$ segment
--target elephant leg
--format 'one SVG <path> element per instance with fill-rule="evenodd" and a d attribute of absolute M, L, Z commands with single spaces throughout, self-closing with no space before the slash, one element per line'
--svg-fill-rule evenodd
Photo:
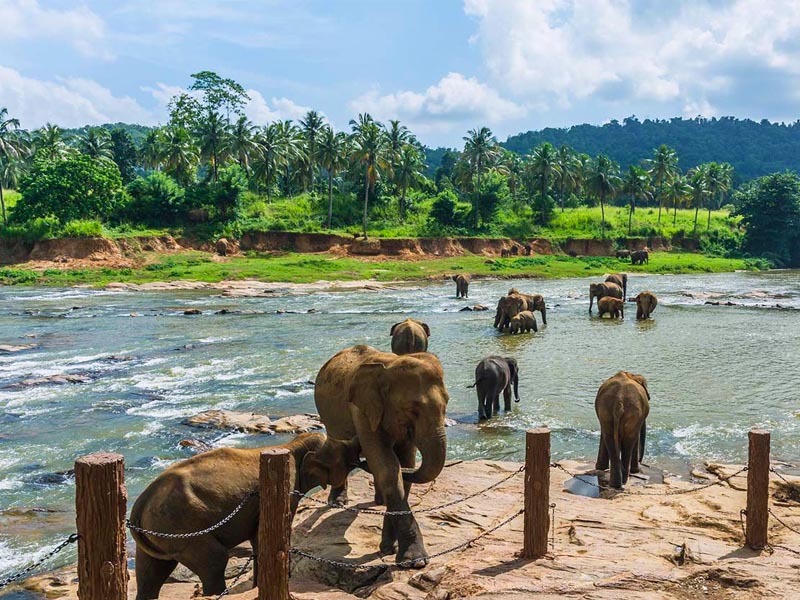
<path fill-rule="evenodd" d="M 401 467 L 406 468 L 414 468 L 416 465 L 416 452 L 417 450 L 413 443 L 406 441 L 396 444 L 395 451 L 400 462 Z M 412 484 L 404 481 L 404 499 L 407 500 Z"/>
<path fill-rule="evenodd" d="M 494 414 L 499 414 L 500 410 L 500 401 L 499 403 L 500 392 L 495 390 L 492 395 L 492 400 L 493 410 Z"/>
<path fill-rule="evenodd" d="M 485 420 L 491 416 L 491 410 L 489 406 L 488 416 L 487 414 L 487 405 L 486 401 L 487 397 L 486 390 L 479 387 L 478 390 L 478 410 L 479 420 Z"/>
<path fill-rule="evenodd" d="M 639 473 L 641 469 L 639 465 L 639 432 L 637 432 L 636 437 L 632 442 L 631 459 L 630 457 L 629 473 Z"/>
<path fill-rule="evenodd" d="M 632 456 L 633 456 L 635 442 L 631 439 L 622 439 L 621 464 L 621 470 L 622 482 L 623 484 L 627 483 L 629 476 L 631 465 Z"/>
<path fill-rule="evenodd" d="M 636 315 L 637 320 L 643 319 L 644 318 L 643 313 L 644 315 L 642 308 L 638 306 L 637 307 L 637 317 Z"/>
<path fill-rule="evenodd" d="M 349 500 L 348 497 L 348 487 L 346 479 L 342 486 L 332 487 L 329 493 L 328 499 L 328 503 L 343 506 L 347 504 Z"/>
<path fill-rule="evenodd" d="M 228 549 L 211 536 L 205 536 L 202 541 L 198 540 L 192 543 L 191 552 L 186 554 L 186 559 L 182 560 L 183 564 L 199 577 L 201 581 L 204 595 L 211 596 L 220 594 L 226 589 L 225 572 L 229 556 Z"/>
<path fill-rule="evenodd" d="M 137 589 L 136 600 L 157 600 L 162 586 L 178 564 L 175 560 L 163 560 L 152 557 L 137 546 L 135 558 L 135 565 Z"/>
<path fill-rule="evenodd" d="M 512 402 L 511 389 L 510 384 L 503 390 L 504 404 L 504 410 L 507 412 L 511 410 L 511 400 Z"/>
<path fill-rule="evenodd" d="M 602 471 L 609 468 L 609 452 L 605 442 L 601 434 L 601 438 L 599 442 L 599 446 L 597 460 L 595 466 L 596 470 Z"/>
<path fill-rule="evenodd" d="M 609 459 L 609 467 L 610 483 L 613 488 L 621 488 L 623 483 L 622 480 L 622 468 L 620 454 L 614 443 L 613 432 L 604 432 L 602 435 L 602 442 L 606 447 Z"/>

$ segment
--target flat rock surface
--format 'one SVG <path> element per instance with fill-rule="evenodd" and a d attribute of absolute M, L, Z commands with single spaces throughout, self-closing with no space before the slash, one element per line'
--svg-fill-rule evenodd
<path fill-rule="evenodd" d="M 739 512 L 746 504 L 746 472 L 732 479 L 733 487 L 721 484 L 687 494 L 674 494 L 699 485 L 666 476 L 664 484 L 646 485 L 639 479 L 624 495 L 606 490 L 597 499 L 564 492 L 567 473 L 551 468 L 550 501 L 556 504 L 553 547 L 547 557 L 533 561 L 520 558 L 523 522 L 521 515 L 495 532 L 462 549 L 433 559 L 425 569 L 356 573 L 293 556 L 291 587 L 294 600 L 351 600 L 368 597 L 377 600 L 451 600 L 469 598 L 513 600 L 527 598 L 648 599 L 713 599 L 797 598 L 800 557 L 778 547 L 773 554 L 743 549 Z M 304 499 L 295 518 L 293 542 L 299 549 L 332 560 L 374 565 L 394 558 L 378 556 L 381 516 L 326 509 Z M 417 515 L 429 553 L 433 554 L 467 542 L 517 512 L 523 505 L 523 477 L 520 473 L 490 491 L 461 503 Z M 467 460 L 448 465 L 434 483 L 412 488 L 411 508 L 430 508 L 484 489 L 518 470 L 518 463 Z M 28 581 L 27 587 L 50 591 L 71 600 L 76 598 L 73 569 Z M 777 498 L 778 478 L 771 476 L 772 510 L 794 527 L 800 527 L 800 503 Z M 359 471 L 351 476 L 350 506 L 372 507 L 372 478 Z M 166 584 L 161 594 L 162 600 L 189 600 L 195 597 L 196 582 Z M 800 550 L 800 537 L 771 520 L 770 543 Z M 227 597 L 250 600 L 256 597 L 249 575 Z M 713 465 L 713 472 L 724 477 L 739 469 L 733 465 Z M 590 466 L 565 462 L 561 464 L 571 472 L 586 473 Z M 800 478 L 788 477 L 789 487 L 800 488 Z M 135 579 L 131 577 L 130 599 L 135 596 Z M 715 475 L 707 472 L 708 482 L 717 480 Z M 325 491 L 315 497 L 325 499 Z"/>
<path fill-rule="evenodd" d="M 397 289 L 397 285 L 370 280 L 340 281 L 328 281 L 322 280 L 311 283 L 264 282 L 256 280 L 228 280 L 214 283 L 184 280 L 185 281 L 153 282 L 140 284 L 126 283 L 109 283 L 105 289 L 135 291 L 205 290 L 217 290 L 224 296 L 235 297 L 254 297 L 268 295 L 283 295 L 304 294 L 323 291 L 352 291 L 359 290 L 374 291 L 386 289 Z"/>
<path fill-rule="evenodd" d="M 183 423 L 187 425 L 200 428 L 227 430 L 233 430 L 248 433 L 274 434 L 279 433 L 302 433 L 322 429 L 323 425 L 320 421 L 318 415 L 308 414 L 294 415 L 272 420 L 268 416 L 252 413 L 223 410 L 208 410 L 188 418 Z"/>

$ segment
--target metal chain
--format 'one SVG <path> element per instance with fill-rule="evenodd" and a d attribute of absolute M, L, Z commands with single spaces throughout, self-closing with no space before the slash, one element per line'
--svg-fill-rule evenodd
<path fill-rule="evenodd" d="M 76 542 L 79 537 L 77 533 L 74 533 L 38 560 L 17 573 L 0 580 L 0 590 L 6 587 L 10 584 L 22 578 L 43 564 L 48 560 L 63 550 L 67 546 Z"/>
<path fill-rule="evenodd" d="M 796 485 L 800 485 L 800 483 L 793 483 L 789 481 L 777 470 L 773 467 L 772 468 L 771 466 L 769 470 L 785 483 L 791 487 L 793 487 Z"/>
<path fill-rule="evenodd" d="M 800 535 L 800 531 L 791 526 L 786 523 L 779 517 L 773 512 L 771 508 L 768 508 L 768 513 L 777 520 L 782 526 L 796 534 Z"/>
<path fill-rule="evenodd" d="M 311 554 L 297 548 L 291 548 L 290 552 L 294 554 L 320 563 L 327 564 L 334 567 L 359 571 L 366 571 L 396 567 L 402 568 L 413 567 L 419 560 L 409 560 L 400 562 L 365 565 L 361 565 L 349 562 L 339 561 L 329 559 Z M 424 560 L 429 560 L 460 550 L 464 549 L 501 528 L 513 520 L 520 515 L 524 513 L 524 509 L 521 509 L 493 527 L 483 532 L 474 538 L 460 544 L 439 552 L 424 557 Z"/>
<path fill-rule="evenodd" d="M 580 478 L 587 475 L 582 475 L 574 474 L 569 471 L 559 463 L 551 463 L 549 467 L 558 469 L 569 475 L 570 477 L 578 479 L 583 483 L 596 488 L 601 489 L 611 489 L 589 481 Z"/>
<path fill-rule="evenodd" d="M 228 595 L 233 587 L 237 584 L 239 580 L 249 569 L 254 559 L 255 555 L 251 554 L 248 558 L 246 562 L 237 574 L 229 586 L 219 595 L 214 600 L 219 600 L 224 597 Z"/>
<path fill-rule="evenodd" d="M 746 545 L 747 536 L 746 534 L 745 523 L 745 517 L 747 513 L 746 509 L 741 509 L 739 514 L 740 518 L 741 529 L 742 529 L 743 541 Z"/>
<path fill-rule="evenodd" d="M 800 556 L 800 551 L 781 545 L 775 545 L 770 547 L 773 549 L 780 549 L 786 551 L 787 551 L 798 556 Z"/>
<path fill-rule="evenodd" d="M 554 550 L 555 544 L 555 514 L 556 504 L 551 502 L 550 506 L 552 518 L 551 531 L 551 550 Z"/>
<path fill-rule="evenodd" d="M 316 504 L 330 508 L 356 513 L 370 514 L 382 516 L 399 516 L 428 513 L 437 511 L 466 501 L 481 495 L 489 491 L 498 487 L 525 470 L 524 465 L 506 477 L 479 491 L 443 504 L 438 506 L 415 510 L 401 511 L 384 511 L 372 509 L 362 509 L 326 502 L 304 494 L 298 491 L 291 492 L 292 495 L 297 496 L 301 499 L 307 499 Z"/>
<path fill-rule="evenodd" d="M 126 521 L 126 527 L 131 530 L 156 537 L 172 539 L 181 539 L 197 537 L 207 534 L 223 526 L 235 517 L 245 505 L 250 498 L 258 495 L 258 492 L 250 492 L 230 514 L 219 522 L 205 529 L 199 531 L 186 533 L 166 533 L 149 530 L 133 525 L 128 518 Z"/>

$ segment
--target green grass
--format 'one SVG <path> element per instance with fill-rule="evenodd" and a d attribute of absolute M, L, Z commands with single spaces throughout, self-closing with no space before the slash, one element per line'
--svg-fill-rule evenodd
<path fill-rule="evenodd" d="M 207 254 L 192 251 L 161 257 L 157 261 L 140 268 L 113 269 L 109 268 L 35 271 L 0 267 L 0 284 L 16 284 L 61 286 L 82 285 L 103 286 L 111 282 L 143 283 L 156 281 L 187 280 L 217 282 L 228 279 L 253 279 L 271 282 L 308 283 L 320 280 L 355 280 L 370 279 L 382 282 L 435 279 L 457 272 L 465 272 L 477 277 L 520 278 L 528 277 L 557 278 L 599 275 L 613 271 L 668 273 L 703 273 L 765 268 L 762 262 L 714 257 L 688 253 L 652 253 L 649 265 L 633 266 L 628 262 L 608 257 L 571 258 L 559 255 L 488 260 L 480 255 L 415 261 L 342 258 L 324 254 L 255 255 L 232 258 L 224 262 L 212 261 Z"/>

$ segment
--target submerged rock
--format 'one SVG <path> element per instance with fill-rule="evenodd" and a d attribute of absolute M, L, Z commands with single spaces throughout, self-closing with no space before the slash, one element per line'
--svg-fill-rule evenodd
<path fill-rule="evenodd" d="M 200 309 L 194 308 L 190 308 L 192 309 L 187 309 L 183 311 L 184 316 L 185 315 L 201 315 L 202 311 Z"/>
<path fill-rule="evenodd" d="M 309 414 L 295 415 L 272 420 L 268 416 L 249 413 L 215 409 L 203 412 L 188 418 L 182 423 L 192 427 L 238 431 L 246 433 L 255 433 L 271 435 L 278 433 L 302 433 L 315 430 L 322 429 L 322 424 L 319 419 L 318 415 Z"/>
<path fill-rule="evenodd" d="M 20 352 L 36 348 L 36 344 L 28 344 L 16 345 L 0 344 L 0 353 L 13 353 Z"/>
<path fill-rule="evenodd" d="M 85 374 L 59 374 L 42 377 L 26 379 L 6 387 L 11 388 L 21 388 L 45 385 L 59 385 L 84 383 L 92 381 L 92 377 Z"/>

